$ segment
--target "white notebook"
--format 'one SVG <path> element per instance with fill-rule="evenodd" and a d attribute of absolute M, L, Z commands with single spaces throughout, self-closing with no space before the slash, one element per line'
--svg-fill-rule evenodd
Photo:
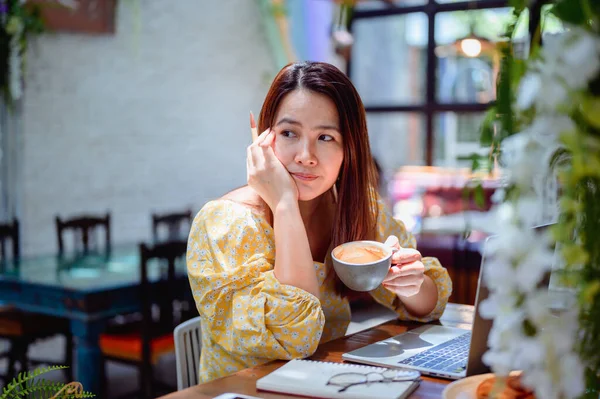
<path fill-rule="evenodd" d="M 328 385 L 332 376 L 344 373 L 380 373 L 391 369 L 347 363 L 338 363 L 296 359 L 290 361 L 281 367 L 256 381 L 256 388 L 261 390 L 320 398 L 335 398 L 368 399 L 376 398 L 387 399 L 403 399 L 407 397 L 418 387 L 420 380 L 385 382 L 372 382 L 368 384 L 352 385 L 342 392 L 339 392 L 342 386 L 334 385 Z M 370 379 L 377 378 L 376 374 L 370 374 Z M 410 372 L 418 378 L 419 374 L 411 370 Z"/>

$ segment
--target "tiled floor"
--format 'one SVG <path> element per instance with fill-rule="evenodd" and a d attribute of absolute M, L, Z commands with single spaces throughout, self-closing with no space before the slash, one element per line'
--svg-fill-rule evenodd
<path fill-rule="evenodd" d="M 133 368 L 114 363 L 109 363 L 108 372 L 109 386 L 108 399 L 134 391 L 137 386 L 137 372 Z M 389 310 L 378 305 L 374 305 L 367 307 L 363 307 L 355 310 L 347 332 L 349 334 L 363 330 L 395 318 L 395 314 Z M 64 339 L 60 337 L 53 339 L 44 341 L 31 346 L 30 353 L 37 357 L 41 357 L 49 359 L 55 359 L 59 362 L 64 351 Z M 156 371 L 156 375 L 162 380 L 176 387 L 175 359 L 173 354 L 165 356 L 161 359 Z M 49 379 L 63 381 L 63 374 L 57 371 L 44 375 Z M 7 361 L 4 359 L 0 361 L 0 374 L 6 373 Z M 0 341 L 0 353 L 8 347 L 7 343 Z"/>

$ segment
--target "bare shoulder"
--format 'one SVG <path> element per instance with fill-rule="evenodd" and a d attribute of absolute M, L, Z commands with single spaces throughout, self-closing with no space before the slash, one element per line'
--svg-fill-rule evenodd
<path fill-rule="evenodd" d="M 230 200 L 236 202 L 245 203 L 250 202 L 255 203 L 260 197 L 248 186 L 244 186 L 239 188 L 238 188 L 231 191 L 222 196 L 220 199 L 225 200 Z"/>
<path fill-rule="evenodd" d="M 232 201 L 249 208 L 253 212 L 270 221 L 270 211 L 267 205 L 255 191 L 248 186 L 244 186 L 229 192 L 221 197 L 220 200 L 227 200 Z"/>

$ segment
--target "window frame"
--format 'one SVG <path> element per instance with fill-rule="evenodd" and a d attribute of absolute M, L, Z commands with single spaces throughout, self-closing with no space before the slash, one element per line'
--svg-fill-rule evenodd
<path fill-rule="evenodd" d="M 348 30 L 353 34 L 353 25 L 358 20 L 381 18 L 416 13 L 424 13 L 428 20 L 428 38 L 426 50 L 426 69 L 425 82 L 426 92 L 424 104 L 389 104 L 373 106 L 365 103 L 365 109 L 367 113 L 415 113 L 425 118 L 426 133 L 424 155 L 425 153 L 425 165 L 430 166 L 434 164 L 433 159 L 435 144 L 435 134 L 434 127 L 436 115 L 445 112 L 454 112 L 459 114 L 486 112 L 495 102 L 480 103 L 438 102 L 436 97 L 437 85 L 436 73 L 437 65 L 435 34 L 435 22 L 437 13 L 457 11 L 467 11 L 502 8 L 510 7 L 509 0 L 482 0 L 462 1 L 451 3 L 439 3 L 434 0 L 429 0 L 426 4 L 406 7 L 393 5 L 386 3 L 386 8 L 369 10 L 353 10 L 348 25 Z M 541 11 L 534 8 L 530 12 L 529 31 L 532 38 L 531 32 L 538 25 Z M 352 80 L 352 63 L 349 59 L 346 66 L 347 74 Z"/>

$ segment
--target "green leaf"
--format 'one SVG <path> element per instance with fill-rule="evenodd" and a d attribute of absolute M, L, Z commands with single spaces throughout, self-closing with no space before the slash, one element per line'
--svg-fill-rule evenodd
<path fill-rule="evenodd" d="M 37 377 L 41 375 L 55 370 L 59 370 L 67 368 L 66 366 L 50 366 L 45 368 L 39 368 L 32 371 L 22 372 L 10 382 L 7 385 L 4 389 L 0 399 L 11 399 L 22 396 L 21 392 L 28 388 L 25 387 L 25 383 L 31 383 Z"/>
<path fill-rule="evenodd" d="M 537 329 L 535 325 L 528 319 L 523 320 L 523 330 L 526 336 L 532 337 L 536 335 L 537 333 Z"/>
<path fill-rule="evenodd" d="M 527 3 L 525 0 L 510 0 L 509 3 L 509 5 L 517 10 L 521 10 L 525 8 Z"/>
<path fill-rule="evenodd" d="M 583 118 L 595 128 L 600 128 L 600 98 L 586 95 L 582 99 L 580 107 Z"/>
<path fill-rule="evenodd" d="M 527 70 L 527 65 L 525 60 L 514 58 L 511 71 L 511 83 L 513 87 L 517 87 L 519 84 L 522 78 L 525 74 Z"/>
<path fill-rule="evenodd" d="M 586 23 L 586 16 L 580 2 L 582 0 L 558 0 L 554 6 L 552 7 L 550 12 L 552 13 L 565 22 L 571 23 L 577 25 L 581 25 Z"/>
<path fill-rule="evenodd" d="M 582 300 L 584 304 L 589 304 L 593 302 L 596 296 L 600 291 L 600 281 L 596 280 L 585 284 L 583 289 L 581 293 L 581 300 Z"/>
<path fill-rule="evenodd" d="M 474 200 L 476 205 L 481 209 L 483 209 L 485 205 L 485 198 L 483 186 L 479 183 L 474 189 Z"/>
<path fill-rule="evenodd" d="M 480 127 L 480 141 L 481 145 L 486 146 L 491 146 L 494 142 L 494 125 L 497 120 L 497 111 L 495 107 L 493 107 L 487 111 L 483 121 Z"/>
<path fill-rule="evenodd" d="M 590 7 L 592 11 L 596 16 L 600 16 L 600 1 L 590 1 Z"/>
<path fill-rule="evenodd" d="M 592 79 L 588 85 L 589 90 L 592 95 L 600 96 L 600 73 L 596 78 Z"/>

